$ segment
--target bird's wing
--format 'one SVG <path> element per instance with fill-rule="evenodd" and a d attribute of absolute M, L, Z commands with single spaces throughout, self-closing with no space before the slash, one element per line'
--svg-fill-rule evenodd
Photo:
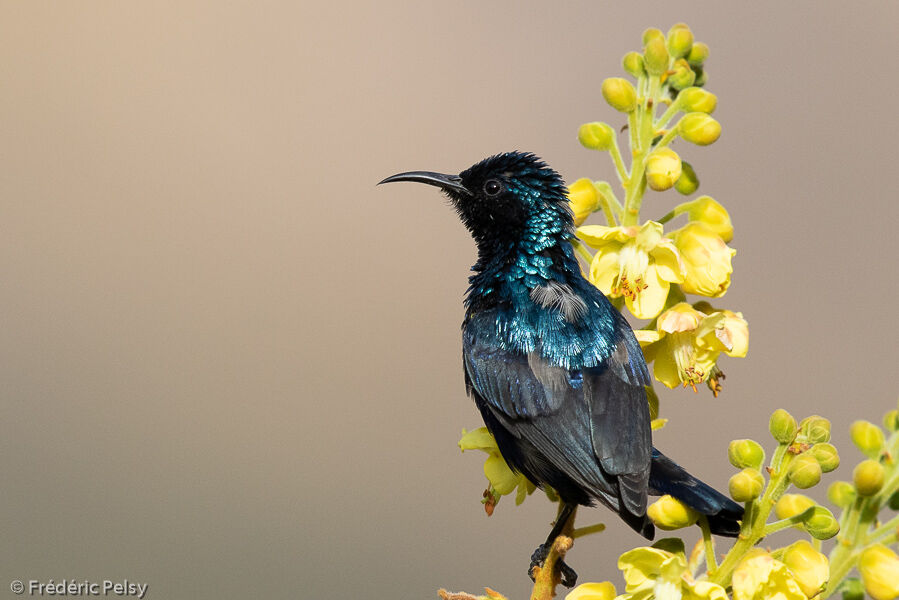
<path fill-rule="evenodd" d="M 477 336 L 477 327 L 466 327 L 463 352 L 466 372 L 471 387 L 488 405 L 491 412 L 510 434 L 533 445 L 557 468 L 595 494 L 598 489 L 615 495 L 608 474 L 617 476 L 621 498 L 629 512 L 640 516 L 645 512 L 647 484 L 651 457 L 651 438 L 649 411 L 644 388 L 646 369 L 636 341 L 630 344 L 624 335 L 613 353 L 599 366 L 581 370 L 569 370 L 553 365 L 535 353 L 523 354 L 503 348 L 489 336 Z"/>

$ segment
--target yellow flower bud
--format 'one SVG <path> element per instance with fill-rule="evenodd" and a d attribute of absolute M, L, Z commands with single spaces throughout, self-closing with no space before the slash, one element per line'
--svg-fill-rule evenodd
<path fill-rule="evenodd" d="M 761 493 L 765 483 L 764 478 L 758 470 L 753 468 L 746 468 L 731 477 L 728 484 L 731 497 L 738 502 L 748 502 L 758 497 Z"/>
<path fill-rule="evenodd" d="M 798 427 L 794 418 L 785 409 L 777 409 L 772 415 L 769 421 L 769 430 L 776 441 L 782 444 L 787 444 L 792 443 L 798 432 Z"/>
<path fill-rule="evenodd" d="M 605 151 L 611 148 L 615 134 L 611 127 L 605 123 L 599 122 L 594 122 L 581 125 L 578 131 L 578 138 L 580 142 L 585 148 L 596 150 Z"/>
<path fill-rule="evenodd" d="M 674 90 L 681 90 L 692 86 L 695 80 L 696 75 L 685 60 L 681 58 L 676 61 L 673 66 L 673 73 L 669 71 L 667 82 Z"/>
<path fill-rule="evenodd" d="M 695 524 L 699 517 L 698 513 L 670 495 L 664 495 L 658 500 L 652 503 L 647 510 L 647 514 L 656 526 L 664 530 L 671 530 L 678 529 Z"/>
<path fill-rule="evenodd" d="M 662 31 L 656 28 L 647 28 L 642 35 L 642 42 L 644 46 L 650 41 L 656 39 L 665 40 L 665 37 Z"/>
<path fill-rule="evenodd" d="M 765 453 L 760 444 L 751 439 L 731 440 L 728 449 L 728 457 L 730 462 L 735 468 L 748 468 L 759 469 L 765 458 Z"/>
<path fill-rule="evenodd" d="M 695 192 L 699 186 L 699 180 L 692 166 L 688 162 L 681 160 L 682 170 L 681 175 L 675 183 L 674 188 L 680 193 L 684 195 L 689 195 Z"/>
<path fill-rule="evenodd" d="M 633 51 L 626 54 L 623 59 L 622 64 L 623 67 L 626 72 L 636 78 L 645 75 L 644 61 L 643 57 L 640 53 Z"/>
<path fill-rule="evenodd" d="M 835 481 L 828 487 L 827 496 L 831 503 L 841 508 L 847 508 L 853 504 L 857 496 L 857 494 L 854 486 L 848 482 L 844 481 Z"/>
<path fill-rule="evenodd" d="M 687 212 L 690 221 L 697 221 L 702 223 L 722 238 L 723 242 L 728 242 L 732 240 L 733 236 L 733 226 L 728 212 L 722 205 L 709 196 L 702 196 L 691 202 Z"/>
<path fill-rule="evenodd" d="M 775 505 L 775 514 L 778 519 L 787 519 L 798 515 L 815 506 L 815 502 L 810 498 L 801 494 L 785 494 L 779 499 Z"/>
<path fill-rule="evenodd" d="M 754 548 L 745 554 L 743 558 L 738 564 L 732 575 L 733 600 L 806 600 L 804 593 L 785 564 L 775 559 L 767 552 L 759 548 Z"/>
<path fill-rule="evenodd" d="M 662 191 L 672 188 L 682 172 L 682 167 L 680 158 L 674 151 L 667 147 L 663 147 L 653 151 L 649 154 L 645 160 L 645 170 L 647 183 L 651 189 L 658 191 Z"/>
<path fill-rule="evenodd" d="M 826 443 L 817 443 L 810 449 L 809 454 L 817 460 L 823 472 L 830 472 L 838 468 L 840 461 L 839 455 L 837 450 L 832 444 Z"/>
<path fill-rule="evenodd" d="M 668 31 L 667 44 L 668 50 L 673 57 L 677 59 L 688 56 L 692 48 L 693 42 L 693 34 L 689 27 L 683 23 L 677 23 Z"/>
<path fill-rule="evenodd" d="M 565 600 L 613 600 L 617 595 L 614 585 L 608 581 L 597 583 L 586 583 L 579 585 L 566 595 Z"/>
<path fill-rule="evenodd" d="M 685 276 L 682 288 L 684 292 L 710 297 L 720 297 L 726 292 L 730 284 L 733 270 L 732 259 L 736 251 L 726 245 L 722 238 L 700 221 L 691 221 L 671 235 L 683 261 L 685 272 Z"/>
<path fill-rule="evenodd" d="M 840 529 L 838 522 L 830 511 L 823 507 L 819 506 L 815 506 L 810 517 L 806 518 L 803 524 L 804 529 L 814 538 L 822 540 L 830 539 L 838 533 Z"/>
<path fill-rule="evenodd" d="M 829 579 L 829 562 L 826 556 L 815 550 L 807 540 L 801 540 L 786 548 L 783 555 L 783 561 L 791 572 L 805 595 L 811 598 L 821 592 Z"/>
<path fill-rule="evenodd" d="M 895 410 L 891 410 L 884 415 L 883 422 L 885 428 L 892 432 L 899 430 L 899 411 Z"/>
<path fill-rule="evenodd" d="M 874 460 L 868 459 L 858 464 L 853 471 L 853 482 L 859 495 L 865 497 L 871 496 L 879 492 L 883 485 L 885 476 L 885 469 L 880 463 Z"/>
<path fill-rule="evenodd" d="M 687 141 L 699 145 L 704 146 L 714 143 L 720 136 L 721 132 L 721 128 L 720 124 L 706 113 L 698 112 L 691 112 L 684 116 L 679 122 L 678 127 L 678 131 L 682 138 Z"/>
<path fill-rule="evenodd" d="M 878 457 L 884 445 L 884 435 L 882 430 L 871 422 L 860 420 L 853 423 L 850 428 L 850 435 L 853 442 L 864 454 L 873 459 Z"/>
<path fill-rule="evenodd" d="M 636 92 L 632 84 L 624 78 L 613 77 L 604 79 L 601 88 L 601 93 L 610 106 L 621 112 L 628 113 L 633 111 L 636 107 Z"/>
<path fill-rule="evenodd" d="M 829 420 L 823 417 L 817 415 L 813 415 L 804 419 L 800 423 L 800 437 L 811 444 L 829 442 L 831 435 L 831 424 Z"/>
<path fill-rule="evenodd" d="M 691 66 L 696 67 L 701 66 L 708 57 L 710 52 L 708 45 L 702 42 L 694 42 L 687 57 L 688 62 Z"/>
<path fill-rule="evenodd" d="M 569 205 L 573 213 L 575 226 L 580 226 L 586 218 L 600 207 L 600 197 L 593 182 L 589 179 L 585 178 L 581 178 L 571 184 L 568 189 Z"/>
<path fill-rule="evenodd" d="M 651 75 L 659 76 L 667 71 L 669 64 L 669 55 L 664 37 L 654 37 L 645 43 L 644 48 L 644 63 L 646 71 Z"/>
<path fill-rule="evenodd" d="M 867 593 L 876 600 L 892 600 L 899 595 L 899 556 L 889 548 L 881 544 L 875 544 L 862 552 L 858 565 L 858 569 Z"/>
<path fill-rule="evenodd" d="M 679 106 L 686 112 L 699 112 L 709 114 L 713 113 L 717 106 L 717 99 L 716 95 L 699 87 L 688 87 L 680 92 L 676 100 Z"/>
<path fill-rule="evenodd" d="M 815 457 L 807 454 L 803 454 L 795 457 L 790 466 L 789 477 L 792 484 L 801 489 L 806 489 L 815 486 L 820 481 L 822 474 L 822 469 Z"/>

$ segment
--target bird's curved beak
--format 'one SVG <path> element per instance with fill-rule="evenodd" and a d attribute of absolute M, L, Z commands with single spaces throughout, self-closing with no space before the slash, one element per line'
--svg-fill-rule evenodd
<path fill-rule="evenodd" d="M 426 171 L 410 171 L 391 176 L 379 182 L 378 185 L 386 183 L 405 181 L 418 182 L 436 186 L 448 191 L 453 191 L 463 193 L 467 195 L 473 195 L 462 183 L 462 179 L 457 175 L 450 175 Z"/>

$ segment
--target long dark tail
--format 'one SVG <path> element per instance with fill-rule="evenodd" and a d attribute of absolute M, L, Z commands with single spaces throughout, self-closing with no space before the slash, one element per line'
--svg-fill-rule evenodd
<path fill-rule="evenodd" d="M 653 447 L 649 486 L 651 495 L 671 495 L 698 512 L 707 516 L 712 534 L 736 538 L 740 530 L 740 521 L 743 517 L 744 509 L 740 505 L 708 485 L 691 475 L 687 471 Z"/>

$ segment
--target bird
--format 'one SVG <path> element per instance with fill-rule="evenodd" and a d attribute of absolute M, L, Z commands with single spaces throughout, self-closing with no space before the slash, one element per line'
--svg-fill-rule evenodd
<path fill-rule="evenodd" d="M 561 508 L 546 541 L 532 554 L 529 574 L 534 579 L 534 566 L 542 566 L 556 537 L 560 535 L 577 506 L 603 505 L 616 512 L 627 525 L 651 541 L 655 527 L 647 514 L 648 496 L 671 495 L 707 518 L 712 534 L 737 537 L 744 508 L 676 464 L 652 445 L 651 419 L 646 387 L 652 384 L 644 355 L 629 323 L 598 288 L 585 279 L 571 244 L 576 232 L 563 178 L 534 153 L 514 151 L 490 156 L 456 175 L 427 171 L 411 171 L 395 174 L 378 183 L 419 182 L 440 188 L 475 241 L 477 256 L 464 300 L 465 310 L 462 328 L 464 383 L 507 465 L 539 487 L 551 486 L 561 499 Z M 574 587 L 578 574 L 562 560 L 557 563 L 562 585 Z"/>

